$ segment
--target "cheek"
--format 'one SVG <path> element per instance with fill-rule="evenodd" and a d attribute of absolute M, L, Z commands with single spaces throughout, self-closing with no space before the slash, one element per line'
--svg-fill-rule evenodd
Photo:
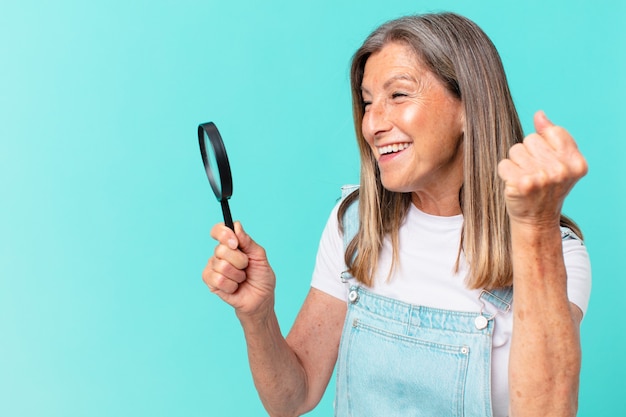
<path fill-rule="evenodd" d="M 427 111 L 420 104 L 410 102 L 398 107 L 394 113 L 394 119 L 396 120 L 396 124 L 409 131 L 414 131 L 418 130 L 422 133 L 431 129 L 430 123 L 433 123 Z"/>

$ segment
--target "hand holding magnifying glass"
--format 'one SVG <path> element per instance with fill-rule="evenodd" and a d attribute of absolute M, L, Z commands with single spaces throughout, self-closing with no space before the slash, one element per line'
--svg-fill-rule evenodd
<path fill-rule="evenodd" d="M 225 225 L 234 231 L 233 222 L 229 206 L 228 201 L 232 194 L 232 179 L 229 161 L 227 156 L 225 147 L 219 131 L 213 122 L 209 122 L 198 125 L 198 136 L 201 154 L 205 169 L 208 178 L 212 189 L 216 197 L 221 204 Z"/>

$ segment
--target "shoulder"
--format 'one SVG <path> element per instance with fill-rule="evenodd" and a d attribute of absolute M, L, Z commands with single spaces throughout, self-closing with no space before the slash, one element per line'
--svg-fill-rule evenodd
<path fill-rule="evenodd" d="M 569 300 L 576 305 L 585 313 L 588 306 L 591 290 L 591 283 L 592 279 L 591 264 L 587 249 L 582 240 L 571 230 L 567 228 L 561 228 L 563 258 L 567 275 L 567 287 Z"/>
<path fill-rule="evenodd" d="M 338 220 L 338 211 L 342 201 L 338 201 L 335 205 L 330 214 L 320 240 L 311 285 L 312 287 L 343 301 L 347 300 L 347 294 L 345 286 L 341 281 L 340 277 L 342 272 L 346 270 L 344 258 L 343 239 Z"/>
<path fill-rule="evenodd" d="M 341 187 L 342 199 L 344 199 L 359 189 L 360 187 L 359 185 L 351 184 L 346 184 Z"/>
<path fill-rule="evenodd" d="M 587 249 L 582 239 L 575 234 L 572 230 L 562 227 L 561 231 L 563 254 L 566 267 L 568 269 L 568 273 L 571 268 L 575 267 L 584 269 L 585 274 L 591 276 L 591 270 L 590 261 Z"/>
<path fill-rule="evenodd" d="M 337 209 L 336 215 L 339 229 L 343 236 L 343 241 L 344 247 L 346 247 L 358 231 L 359 225 L 358 195 L 359 185 L 344 185 L 342 188 L 342 197 Z"/>

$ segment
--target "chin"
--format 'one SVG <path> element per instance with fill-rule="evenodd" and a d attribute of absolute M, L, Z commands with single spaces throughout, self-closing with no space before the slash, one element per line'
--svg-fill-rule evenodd
<path fill-rule="evenodd" d="M 387 190 L 391 192 L 404 193 L 410 193 L 413 191 L 409 185 L 405 184 L 400 184 L 396 182 L 391 181 L 387 181 L 381 180 L 382 186 Z"/>

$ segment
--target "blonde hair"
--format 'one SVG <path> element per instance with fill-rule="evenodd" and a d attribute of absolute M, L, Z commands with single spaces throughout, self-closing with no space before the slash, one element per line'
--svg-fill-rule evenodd
<path fill-rule="evenodd" d="M 470 288 L 496 288 L 512 285 L 512 271 L 509 221 L 504 200 L 504 186 L 497 173 L 497 164 L 504 158 L 512 145 L 523 140 L 523 131 L 509 89 L 503 66 L 496 48 L 484 32 L 474 23 L 468 19 L 452 13 L 442 13 L 405 17 L 385 23 L 373 32 L 353 56 L 351 68 L 351 85 L 354 121 L 361 161 L 360 189 L 342 203 L 338 214 L 340 223 L 347 207 L 358 198 L 360 223 L 358 232 L 347 248 L 345 258 L 350 273 L 361 282 L 371 287 L 384 237 L 389 234 L 393 248 L 393 266 L 397 262 L 399 229 L 411 203 L 411 194 L 388 191 L 382 186 L 376 160 L 361 131 L 364 107 L 361 89 L 365 64 L 369 57 L 388 43 L 399 42 L 409 45 L 418 58 L 463 105 L 465 113 L 464 138 L 464 183 L 459 192 L 459 199 L 464 221 L 456 268 L 462 251 L 470 265 L 466 285 Z M 574 223 L 563 216 L 561 222 L 571 228 L 581 237 L 580 231 Z"/>

